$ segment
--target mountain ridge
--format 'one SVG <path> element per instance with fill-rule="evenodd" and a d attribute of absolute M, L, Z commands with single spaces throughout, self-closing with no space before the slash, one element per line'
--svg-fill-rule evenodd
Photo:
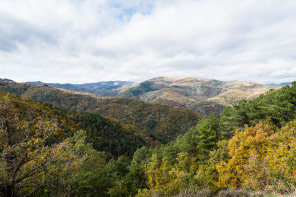
<path fill-rule="evenodd" d="M 125 124 L 117 120 L 110 118 L 106 118 L 99 115 L 83 112 L 78 112 L 71 110 L 66 110 L 60 107 L 30 99 L 14 95 L 6 92 L 0 91 L 1 110 L 2 114 L 9 118 L 8 123 L 12 119 L 16 119 L 15 122 L 21 123 L 25 120 L 30 121 L 32 125 L 36 120 L 43 119 L 57 123 L 58 130 L 57 135 L 53 137 L 52 141 L 62 141 L 62 140 L 72 136 L 79 130 L 84 129 L 87 133 L 87 141 L 92 143 L 94 148 L 99 151 L 105 151 L 109 157 L 115 157 L 119 154 L 124 154 L 131 157 L 136 150 L 136 149 L 146 145 L 153 145 L 153 143 L 160 144 L 152 139 L 148 135 L 141 132 L 141 130 L 131 125 Z M 16 136 L 23 136 L 19 132 L 18 127 L 10 130 L 17 130 L 13 134 Z M 3 107 L 8 109 L 3 112 Z M 12 139 L 17 138 L 12 135 Z"/>
<path fill-rule="evenodd" d="M 135 84 L 127 89 L 122 89 L 117 96 L 122 97 L 134 98 L 145 101 L 165 104 L 169 104 L 175 106 L 185 107 L 206 115 L 209 115 L 214 112 L 221 113 L 223 108 L 230 105 L 238 102 L 243 99 L 249 100 L 255 98 L 271 89 L 277 89 L 281 86 L 270 86 L 254 82 L 242 81 L 235 80 L 231 81 L 221 81 L 213 79 L 200 78 L 188 77 L 184 78 L 164 77 L 156 77 L 137 84 Z"/>
<path fill-rule="evenodd" d="M 74 92 L 69 90 L 64 90 L 51 87 L 44 85 L 33 85 L 26 83 L 18 83 L 11 81 L 0 80 L 0 91 L 8 92 L 20 96 L 55 105 L 70 110 L 76 110 L 82 112 L 88 112 L 101 115 L 105 117 L 110 117 L 118 120 L 126 124 L 130 124 L 135 126 L 150 136 L 163 143 L 166 143 L 178 136 L 179 134 L 184 133 L 189 128 L 196 125 L 201 118 L 203 116 L 191 110 L 172 106 L 154 103 L 149 103 L 131 98 L 124 98 L 102 97 L 98 95 L 87 93 Z"/>
<path fill-rule="evenodd" d="M 267 85 L 254 82 L 234 80 L 230 81 L 222 81 L 214 79 L 195 77 L 169 77 L 162 76 L 149 79 L 139 83 L 125 82 L 123 81 L 120 85 L 116 86 L 112 85 L 119 81 L 100 82 L 84 84 L 80 84 L 79 90 L 77 84 L 71 84 L 61 86 L 55 85 L 56 87 L 69 90 L 92 93 L 93 94 L 98 94 L 102 96 L 107 96 L 128 98 L 132 98 L 152 103 L 157 103 L 186 108 L 205 115 L 209 115 L 214 112 L 221 113 L 224 108 L 240 101 L 244 99 L 248 100 L 253 99 L 271 89 L 278 89 L 282 85 Z M 110 84 L 105 87 L 104 84 Z M 73 88 L 71 85 L 78 88 Z M 49 83 L 46 85 L 53 85 Z"/>
<path fill-rule="evenodd" d="M 25 82 L 34 85 L 46 85 L 57 88 L 82 92 L 86 92 L 90 93 L 97 94 L 104 96 L 111 96 L 116 95 L 116 90 L 113 94 L 112 90 L 115 90 L 120 87 L 124 86 L 128 86 L 134 83 L 135 82 L 127 81 L 101 81 L 97 82 L 80 84 L 62 83 L 47 83 L 40 81 L 33 81 L 29 82 Z"/>

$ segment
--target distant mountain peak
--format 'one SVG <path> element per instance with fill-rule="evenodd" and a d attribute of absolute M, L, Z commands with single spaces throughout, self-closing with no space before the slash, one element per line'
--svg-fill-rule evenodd
<path fill-rule="evenodd" d="M 182 80 L 182 81 L 186 80 L 191 81 L 205 81 L 214 80 L 212 79 L 205 78 L 195 77 L 180 77 L 164 76 L 159 76 L 161 77 L 156 77 L 146 80 L 149 81 L 170 81 L 172 82 Z"/>
<path fill-rule="evenodd" d="M 266 92 L 271 89 L 277 89 L 279 86 L 266 85 L 254 82 L 233 80 L 231 81 L 223 81 L 212 79 L 197 77 L 181 77 L 159 76 L 137 83 L 126 81 L 105 81 L 82 84 L 60 84 L 46 83 L 47 85 L 68 90 L 95 94 L 103 96 L 107 96 L 133 98 L 144 101 L 163 104 L 167 104 L 175 106 L 188 108 L 207 115 L 213 112 L 220 113 L 223 108 L 244 99 L 252 99 Z M 35 84 L 43 85 L 43 82 L 32 82 Z"/>
<path fill-rule="evenodd" d="M 159 77 L 155 77 L 133 85 L 127 88 L 121 89 L 118 93 L 117 97 L 130 97 L 149 102 L 165 104 L 169 104 L 174 106 L 185 107 L 207 115 L 213 112 L 221 112 L 223 108 L 234 103 L 238 102 L 243 99 L 252 99 L 273 88 L 277 88 L 279 87 L 270 86 L 253 82 L 233 80 L 234 81 L 221 81 L 213 79 L 194 77 L 166 77 L 163 76 Z"/>
<path fill-rule="evenodd" d="M 118 92 L 118 88 L 131 85 L 135 82 L 125 81 L 103 81 L 90 83 L 80 84 L 71 84 L 67 83 L 63 84 L 57 83 L 46 83 L 39 81 L 35 81 L 33 82 L 27 82 L 27 83 L 35 85 L 46 85 L 57 88 L 74 91 L 81 92 L 97 94 L 104 96 L 115 96 Z"/>
<path fill-rule="evenodd" d="M 0 80 L 4 81 L 8 81 L 13 82 L 13 80 L 5 78 L 0 78 Z"/>
<path fill-rule="evenodd" d="M 282 83 L 278 83 L 280 84 L 274 83 L 268 84 L 266 85 L 275 86 L 281 86 L 290 85 L 293 83 L 291 82 L 284 82 Z"/>

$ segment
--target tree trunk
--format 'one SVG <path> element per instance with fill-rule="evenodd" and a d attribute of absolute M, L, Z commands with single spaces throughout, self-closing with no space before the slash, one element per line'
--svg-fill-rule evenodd
<path fill-rule="evenodd" d="M 5 191 L 4 196 L 9 197 L 15 197 L 13 189 L 13 186 L 12 185 L 8 185 L 8 187 L 7 185 Z"/>

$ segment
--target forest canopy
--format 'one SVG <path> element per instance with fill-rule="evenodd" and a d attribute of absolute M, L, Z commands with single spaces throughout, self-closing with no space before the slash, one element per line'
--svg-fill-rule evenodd
<path fill-rule="evenodd" d="M 1 153 L 0 168 L 0 194 L 6 196 L 59 196 L 63 195 L 80 196 L 150 196 L 154 195 L 173 196 L 185 192 L 195 195 L 204 192 L 211 195 L 223 192 L 226 188 L 262 191 L 266 190 L 291 192 L 296 186 L 296 116 L 296 81 L 290 86 L 285 86 L 278 90 L 272 90 L 253 100 L 243 100 L 231 107 L 225 108 L 221 114 L 213 114 L 204 118 L 195 126 L 189 129 L 184 135 L 180 135 L 177 139 L 166 144 L 157 146 L 147 143 L 145 136 L 132 126 L 126 127 L 116 121 L 91 114 L 64 110 L 51 105 L 21 98 L 5 93 L 1 93 L 0 118 L 0 149 Z"/>

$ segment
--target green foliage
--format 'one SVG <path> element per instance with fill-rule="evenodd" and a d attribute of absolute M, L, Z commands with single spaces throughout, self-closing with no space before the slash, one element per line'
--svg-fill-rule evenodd
<path fill-rule="evenodd" d="M 142 83 L 141 82 L 140 87 L 138 87 L 135 89 L 133 89 L 133 88 L 129 90 L 129 91 L 124 94 L 126 94 L 130 93 L 129 97 L 136 97 L 146 92 L 158 90 L 151 87 L 155 82 L 153 81 L 147 81 Z"/>
<path fill-rule="evenodd" d="M 224 137 L 228 138 L 232 137 L 236 129 L 242 129 L 245 124 L 253 126 L 263 120 L 270 118 L 270 121 L 277 126 L 280 127 L 284 126 L 287 122 L 293 120 L 296 116 L 296 82 L 293 82 L 291 86 L 288 85 L 276 91 L 275 90 L 271 90 L 255 99 L 250 101 L 243 100 L 236 104 L 231 107 L 225 108 L 221 115 L 221 132 Z"/>
<path fill-rule="evenodd" d="M 44 104 L 36 101 L 25 99 L 4 93 L 0 92 L 0 99 L 1 103 L 0 110 L 2 130 L 7 130 L 8 144 L 12 144 L 24 137 L 19 131 L 21 128 L 25 129 L 28 127 L 41 117 L 45 117 L 49 119 L 54 119 L 57 126 L 57 132 L 47 138 L 46 144 L 50 144 L 56 141 L 61 141 L 66 138 L 74 135 L 75 131 L 82 129 L 86 131 L 87 135 L 87 142 L 92 143 L 94 148 L 99 151 L 106 151 L 109 157 L 117 157 L 121 155 L 126 155 L 131 157 L 136 150 L 144 145 L 148 145 L 148 143 L 142 138 L 147 137 L 141 133 L 139 129 L 130 125 L 126 125 L 116 120 L 102 117 L 102 116 L 89 113 L 79 113 L 75 111 L 70 111 L 48 104 Z M 27 123 L 22 123 L 23 120 Z M 17 125 L 21 123 L 23 125 Z"/>
<path fill-rule="evenodd" d="M 295 147 L 296 131 L 295 122 L 289 122 L 295 118 L 295 102 L 296 84 L 294 83 L 290 86 L 286 86 L 279 90 L 275 91 L 273 90 L 251 101 L 244 100 L 230 107 L 224 109 L 223 113 L 219 116 L 213 114 L 207 118 L 202 119 L 196 126 L 191 128 L 183 135 L 179 136 L 176 140 L 157 148 L 150 150 L 158 156 L 153 156 L 151 160 L 146 161 L 146 166 L 145 171 L 147 179 L 148 188 L 139 190 L 138 196 L 165 195 L 174 195 L 182 190 L 188 190 L 193 189 L 194 191 L 209 188 L 214 192 L 224 188 L 265 189 L 283 189 L 288 191 L 296 186 L 295 171 L 296 173 L 295 160 Z M 179 187 L 175 191 L 174 186 Z M 167 174 L 171 175 L 166 178 Z"/>
<path fill-rule="evenodd" d="M 215 149 L 216 148 L 216 144 L 218 140 L 219 133 L 219 120 L 218 116 L 214 113 L 209 117 L 200 121 L 196 128 L 198 131 L 198 135 L 197 137 L 198 143 L 197 147 L 199 151 L 201 160 L 204 160 L 209 153 L 211 151 Z"/>
<path fill-rule="evenodd" d="M 37 196 L 169 196 L 175 196 L 185 191 L 194 191 L 196 195 L 201 191 L 210 190 L 222 195 L 221 189 L 234 188 L 250 190 L 261 190 L 268 189 L 289 191 L 296 187 L 295 175 L 296 171 L 296 120 L 295 116 L 296 96 L 296 82 L 290 86 L 286 86 L 279 90 L 269 92 L 251 101 L 242 101 L 232 107 L 226 108 L 220 116 L 215 114 L 203 119 L 195 126 L 165 145 L 153 147 L 145 147 L 147 139 L 153 141 L 140 130 L 133 126 L 124 124 L 115 120 L 88 113 L 81 113 L 61 109 L 48 104 L 43 104 L 35 101 L 22 99 L 8 94 L 0 93 L 0 194 L 6 196 L 31 194 Z M 135 104 L 139 108 L 134 112 L 145 114 L 132 120 L 144 119 L 148 113 L 160 113 L 157 107 L 154 112 L 151 108 Z M 146 119 L 147 126 L 157 128 L 159 118 Z M 174 118 L 162 117 L 166 124 L 171 123 L 177 115 L 172 114 Z M 124 103 L 119 102 L 111 108 L 114 114 L 120 113 L 114 109 Z M 149 133 L 155 135 L 157 129 Z M 177 110 L 171 113 L 181 112 Z"/>
<path fill-rule="evenodd" d="M 157 133 L 165 134 L 165 138 L 176 138 L 179 134 L 184 134 L 187 129 L 195 125 L 200 120 L 201 116 L 194 112 L 190 110 L 179 108 L 172 107 L 167 105 L 154 104 L 136 100 L 134 99 L 113 98 L 109 99 L 104 99 L 97 103 L 95 112 L 103 115 L 104 116 L 111 117 L 119 120 L 127 124 L 131 124 L 135 126 L 148 133 L 150 133 L 157 138 Z"/>
<path fill-rule="evenodd" d="M 193 110 L 179 108 L 166 105 L 148 103 L 134 99 L 124 98 L 104 98 L 97 95 L 93 95 L 85 93 L 78 94 L 73 92 L 65 91 L 46 86 L 36 85 L 32 85 L 24 83 L 18 83 L 0 80 L 0 91 L 8 92 L 20 96 L 29 98 L 43 102 L 49 103 L 53 105 L 65 108 L 69 110 L 76 110 L 82 112 L 88 112 L 116 119 L 126 124 L 135 126 L 140 129 L 137 133 L 150 144 L 157 144 L 166 143 L 181 134 L 184 134 L 187 129 L 197 124 L 202 115 L 192 111 Z M 143 88 L 149 88 L 153 83 L 148 82 L 143 84 Z M 121 152 L 125 150 L 121 150 L 116 152 Z"/>
<path fill-rule="evenodd" d="M 18 119 L 19 120 L 18 125 L 19 128 L 18 133 L 12 133 L 8 128 L 1 128 L 0 135 L 0 144 L 2 145 L 0 155 L 0 170 L 2 175 L 0 177 L 0 191 L 5 196 L 17 196 L 34 195 L 39 196 L 44 194 L 57 195 L 63 195 L 68 192 L 70 176 L 78 172 L 78 170 L 85 161 L 90 156 L 95 152 L 90 144 L 85 144 L 86 134 L 82 131 L 78 131 L 75 135 L 60 142 L 57 141 L 48 145 L 48 139 L 52 136 L 58 133 L 58 128 L 56 124 L 53 120 L 49 120 L 39 117 L 37 120 L 29 122 Z M 10 138 L 18 135 L 18 140 L 12 142 Z M 1 121 L 3 120 L 1 116 Z"/>
<path fill-rule="evenodd" d="M 15 96 L 0 92 L 0 163 L 0 192 L 4 195 L 24 195 L 32 193 L 37 196 L 61 196 L 66 195 L 77 196 L 82 195 L 87 196 L 91 195 L 110 196 L 114 190 L 119 185 L 123 185 L 126 190 L 126 195 L 135 194 L 139 186 L 137 181 L 144 177 L 143 173 L 140 166 L 135 164 L 130 167 L 130 161 L 128 157 L 138 148 L 144 145 L 143 140 L 136 134 L 137 130 L 133 127 L 124 125 L 117 121 L 104 118 L 100 116 L 87 113 L 80 113 L 73 111 L 67 111 L 48 104 L 44 104 L 34 101 L 20 98 Z M 105 153 L 94 150 L 106 150 L 109 156 L 126 155 L 128 156 L 121 156 L 116 160 L 112 159 L 107 163 L 107 157 Z M 142 181 L 142 187 L 145 187 L 145 181 Z M 82 128 L 87 131 L 76 131 Z M 149 150 L 147 148 L 139 149 L 145 151 Z M 111 142 L 115 145 L 110 147 Z M 142 161 L 139 157 L 138 161 Z"/>
<path fill-rule="evenodd" d="M 80 168 L 77 174 L 72 174 L 68 180 L 68 185 L 69 193 L 74 196 L 78 196 L 79 195 L 84 196 L 97 195 L 104 196 L 108 196 L 108 188 L 112 188 L 112 182 L 109 177 L 105 166 L 107 162 L 105 154 L 102 152 L 93 151 L 92 153 L 85 162 Z M 89 154 L 89 151 L 86 153 Z"/>

